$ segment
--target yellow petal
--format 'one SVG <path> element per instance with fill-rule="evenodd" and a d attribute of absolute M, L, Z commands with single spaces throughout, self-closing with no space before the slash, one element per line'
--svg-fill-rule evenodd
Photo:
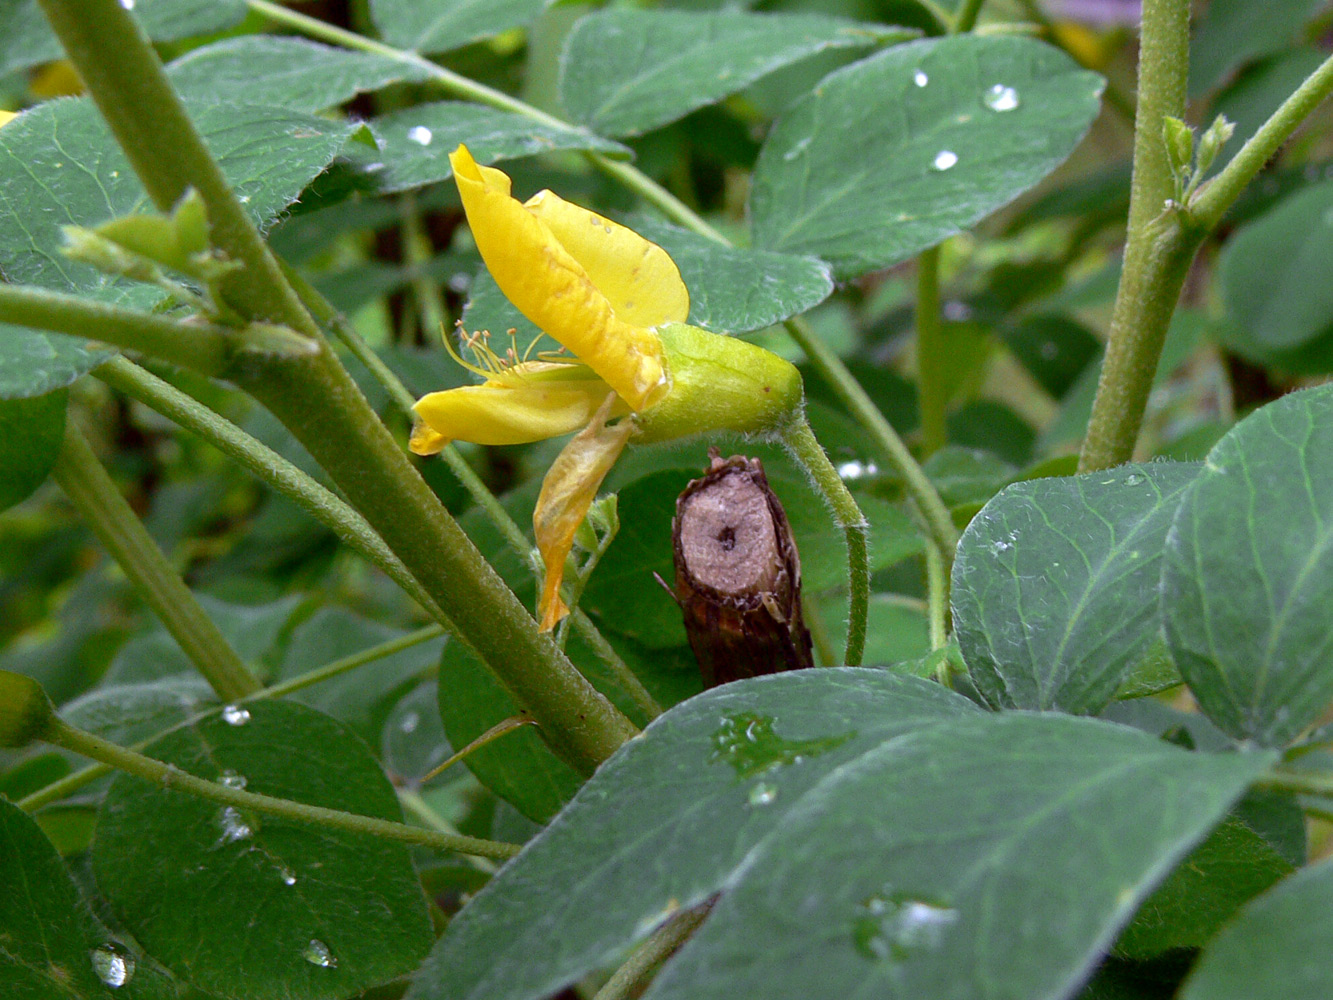
<path fill-rule="evenodd" d="M 603 480 L 623 449 L 635 428 L 630 420 L 608 427 L 605 422 L 612 415 L 615 398 L 609 395 L 588 426 L 565 446 L 545 477 L 534 512 L 535 538 L 546 569 L 539 605 L 542 631 L 549 631 L 569 612 L 559 593 L 566 559 L 571 549 L 575 533 L 585 516 Z"/>
<path fill-rule="evenodd" d="M 509 178 L 500 171 L 478 166 L 463 145 L 449 156 L 456 181 L 478 250 L 503 293 L 526 317 L 567 348 L 605 380 L 636 411 L 656 400 L 666 383 L 659 340 L 653 330 L 634 326 L 616 318 L 612 305 L 546 225 L 509 195 Z"/>
<path fill-rule="evenodd" d="M 586 425 L 608 393 L 608 386 L 598 379 L 536 382 L 507 386 L 488 384 L 466 386 L 429 394 L 415 404 L 414 411 L 420 420 L 422 428 L 413 432 L 411 447 L 416 454 L 434 454 L 451 440 L 462 440 L 485 445 L 522 444 L 567 434 Z M 622 414 L 629 410 L 622 404 L 619 409 Z"/>
<path fill-rule="evenodd" d="M 632 230 L 567 201 L 550 191 L 542 191 L 527 201 L 524 206 L 550 229 L 562 246 L 582 267 L 592 282 L 610 302 L 617 319 L 638 327 L 654 327 L 670 322 L 684 323 L 689 314 L 689 296 L 675 263 L 664 250 Z"/>
<path fill-rule="evenodd" d="M 16 113 L 0 110 L 0 127 L 1 127 L 14 118 L 17 117 Z"/>

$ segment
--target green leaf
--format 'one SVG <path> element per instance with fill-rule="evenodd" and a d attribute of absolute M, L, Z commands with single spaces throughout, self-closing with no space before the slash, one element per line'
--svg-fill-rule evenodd
<path fill-rule="evenodd" d="M 382 55 L 336 48 L 296 37 L 260 34 L 231 38 L 193 50 L 167 66 L 167 74 L 174 86 L 188 100 L 271 106 L 312 113 L 342 104 L 361 92 L 376 90 L 395 82 L 427 80 L 429 73 L 417 66 Z"/>
<path fill-rule="evenodd" d="M 246 16 L 245 0 L 137 0 L 132 9 L 144 31 L 156 42 L 167 42 L 219 31 L 235 26 Z M 0 76 L 40 63 L 62 58 L 65 54 L 42 14 L 37 0 L 8 0 L 0 8 Z"/>
<path fill-rule="evenodd" d="M 1236 819 L 1229 819 L 1217 827 L 1207 839 L 1190 853 L 1143 905 L 1117 942 L 1116 952 L 1130 958 L 1150 958 L 1175 948 L 1196 948 L 1202 946 L 1234 915 L 1241 905 L 1295 870 L 1257 833 Z"/>
<path fill-rule="evenodd" d="M 637 135 L 665 124 L 741 90 L 767 73 L 830 48 L 861 47 L 903 41 L 919 32 L 812 14 L 763 14 L 732 10 L 709 12 L 610 9 L 592 13 L 578 21 L 567 37 L 561 60 L 559 97 L 574 119 L 602 134 L 616 136 Z"/>
<path fill-rule="evenodd" d="M 1112 935 L 1173 863 L 1201 838 L 1273 759 L 1272 754 L 1191 754 L 1144 735 L 1096 720 L 1010 714 L 958 719 L 885 743 L 829 775 L 751 855 L 700 930 L 660 975 L 644 1000 L 842 996 L 930 997 L 939 1000 L 1069 996 L 1086 978 Z"/>
<path fill-rule="evenodd" d="M 44 395 L 15 399 L 0 398 L 0 512 L 26 499 L 45 480 L 58 454 L 64 434 L 68 393 L 62 389 Z"/>
<path fill-rule="evenodd" d="M 132 745 L 154 737 L 216 705 L 217 697 L 202 679 L 191 677 L 173 677 L 152 682 L 106 685 L 96 688 L 61 706 L 61 716 L 72 725 L 118 744 Z"/>
<path fill-rule="evenodd" d="M 119 989 L 129 984 L 133 996 L 135 961 L 129 951 L 114 941 L 88 910 L 55 848 L 34 821 L 15 805 L 0 797 L 0 885 L 7 887 L 0 897 L 0 992 L 9 1000 L 106 1000 L 127 995 Z"/>
<path fill-rule="evenodd" d="M 1300 190 L 1245 227 L 1227 242 L 1219 263 L 1218 276 L 1231 325 L 1226 335 L 1227 344 L 1246 356 L 1263 362 L 1280 352 L 1302 347 L 1333 329 L 1333 289 L 1327 279 L 1327 262 L 1333 254 L 1333 181 L 1325 181 Z"/>
<path fill-rule="evenodd" d="M 406 972 L 418 962 L 431 941 L 425 902 L 406 847 L 376 838 L 233 809 L 123 775 L 115 780 L 99 813 L 93 859 L 98 885 L 145 949 L 200 989 L 243 1000 L 342 998 Z M 335 721 L 297 704 L 269 701 L 250 704 L 245 715 L 216 716 L 165 735 L 145 752 L 197 776 L 315 805 L 398 821 L 403 817 L 393 790 L 365 746 Z"/>
<path fill-rule="evenodd" d="M 92 225 L 151 207 L 146 195 L 89 99 L 64 99 L 46 103 L 23 113 L 0 130 L 0 270 L 7 279 L 146 307 L 155 300 L 156 292 L 123 284 L 63 256 L 61 225 Z M 193 120 L 254 220 L 265 225 L 297 198 L 308 182 L 326 167 L 358 126 L 278 109 L 235 105 L 201 104 L 190 107 Z"/>
<path fill-rule="evenodd" d="M 1039 313 L 1022 317 L 1015 325 L 1005 330 L 1003 334 L 1006 345 L 1053 398 L 1060 399 L 1072 388 L 1081 373 L 1099 357 L 1101 346 L 1097 338 L 1084 326 L 1068 316 L 1057 313 Z"/>
<path fill-rule="evenodd" d="M 961 539 L 953 571 L 952 603 L 955 632 L 972 679 L 984 698 L 995 706 L 1094 714 L 1107 704 L 1129 672 L 1152 652 L 1161 628 L 1157 584 L 1165 538 L 1184 490 L 1200 472 L 1196 464 L 1154 463 L 1071 477 L 1030 480 L 1006 487 L 973 519 Z"/>
<path fill-rule="evenodd" d="M 758 330 L 815 307 L 834 290 L 829 266 L 816 258 L 727 246 L 643 214 L 629 219 L 627 225 L 667 251 L 677 265 L 690 295 L 689 322 L 719 333 L 740 333 Z"/>
<path fill-rule="evenodd" d="M 0 399 L 19 399 L 43 396 L 68 385 L 83 374 L 114 356 L 113 352 L 91 348 L 79 339 L 55 334 L 44 334 L 0 323 Z"/>
<path fill-rule="evenodd" d="M 1325 611 L 1333 600 L 1333 386 L 1289 394 L 1253 413 L 1227 433 L 1211 451 L 1193 487 L 1185 494 L 1168 537 L 1162 580 L 1165 635 L 1173 658 L 1203 711 L 1233 737 L 1267 746 L 1285 745 L 1322 714 L 1333 694 L 1333 631 L 1328 630 Z"/>
<path fill-rule="evenodd" d="M 372 158 L 383 165 L 374 169 L 379 189 L 389 192 L 406 190 L 445 180 L 452 176 L 448 155 L 464 142 L 478 163 L 486 164 L 560 150 L 595 150 L 627 158 L 629 151 L 620 144 L 580 130 L 537 123 L 526 116 L 462 102 L 440 102 L 420 105 L 374 119 L 370 125 L 380 140 L 380 151 L 374 154 L 357 152 L 361 160 Z"/>
<path fill-rule="evenodd" d="M 1287 49 L 1300 29 L 1322 4 L 1322 0 L 1290 0 L 1276 5 L 1252 0 L 1211 0 L 1190 50 L 1190 97 L 1197 97 L 1212 88 L 1237 67 L 1254 58 Z"/>
<path fill-rule="evenodd" d="M 371 16 L 385 41 L 395 46 L 428 54 L 444 52 L 481 39 L 493 37 L 513 28 L 527 26 L 544 7 L 544 0 L 442 0 L 427 4 L 414 0 L 370 0 Z"/>
<path fill-rule="evenodd" d="M 533 727 L 527 726 L 509 732 L 464 758 L 467 766 L 482 784 L 531 819 L 544 824 L 570 799 L 581 783 L 581 777 L 549 749 Z M 519 706 L 490 670 L 459 642 L 446 643 L 439 667 L 439 709 L 448 739 L 459 750 L 505 719 L 521 715 Z"/>
<path fill-rule="evenodd" d="M 1333 929 L 1333 861 L 1327 861 L 1302 869 L 1250 903 L 1206 948 L 1180 994 L 1180 1000 L 1320 1000 L 1333 994 L 1333 955 L 1326 946 Z"/>
<path fill-rule="evenodd" d="M 811 93 L 787 110 L 769 134 L 755 167 L 750 205 L 756 247 L 815 255 L 833 263 L 836 277 L 846 279 L 900 262 L 970 226 L 1038 182 L 1069 155 L 1097 114 L 1103 81 L 1054 48 L 1026 38 L 968 35 L 897 46 L 827 76 Z"/>
<path fill-rule="evenodd" d="M 772 675 L 708 691 L 664 714 L 605 763 L 547 829 L 456 917 L 417 976 L 409 995 L 414 1000 L 515 1000 L 547 996 L 594 968 L 614 962 L 673 911 L 700 903 L 737 876 L 759 840 L 789 821 L 802 796 L 833 768 L 896 736 L 977 711 L 972 703 L 931 683 L 864 668 L 829 668 Z"/>

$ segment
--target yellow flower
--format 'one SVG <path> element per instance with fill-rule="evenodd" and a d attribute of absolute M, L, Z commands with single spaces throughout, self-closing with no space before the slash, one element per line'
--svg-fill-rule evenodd
<path fill-rule="evenodd" d="M 0 127 L 2 127 L 10 121 L 17 117 L 17 113 L 1 110 L 0 111 Z"/>
<path fill-rule="evenodd" d="M 484 333 L 464 337 L 479 364 L 467 366 L 484 377 L 482 383 L 430 394 L 418 401 L 411 449 L 419 455 L 434 454 L 455 438 L 481 444 L 520 444 L 581 431 L 569 442 L 546 475 L 534 514 L 535 537 L 546 568 L 539 606 L 542 629 L 551 629 L 568 611 L 559 594 L 564 565 L 576 532 L 606 474 L 629 440 L 661 441 L 709 430 L 767 431 L 776 429 L 800 407 L 800 376 L 789 363 L 753 345 L 688 326 L 689 296 L 675 264 L 664 250 L 623 226 L 543 190 L 523 204 L 510 196 L 510 179 L 502 171 L 478 165 L 463 145 L 449 157 L 477 248 L 500 289 L 523 314 L 572 354 L 542 354 L 537 360 L 501 359 L 486 346 Z"/>

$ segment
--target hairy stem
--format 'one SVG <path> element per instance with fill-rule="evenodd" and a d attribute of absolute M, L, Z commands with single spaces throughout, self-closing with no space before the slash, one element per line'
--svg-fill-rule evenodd
<path fill-rule="evenodd" d="M 864 651 L 867 624 L 870 578 L 867 547 L 868 525 L 858 505 L 818 442 L 805 419 L 801 417 L 783 430 L 782 442 L 798 463 L 804 468 L 844 532 L 848 555 L 849 611 L 845 651 L 842 662 L 847 665 L 859 665 Z"/>
<path fill-rule="evenodd" d="M 73 421 L 67 423 L 64 441 L 53 470 L 55 480 L 149 606 L 220 698 L 232 701 L 259 690 L 261 686 L 199 604 L 133 512 Z"/>
<path fill-rule="evenodd" d="M 927 546 L 925 553 L 927 577 L 929 634 L 932 651 L 942 649 L 948 643 L 949 583 L 942 560 L 937 550 Z"/>
<path fill-rule="evenodd" d="M 639 949 L 621 966 L 595 995 L 594 1000 L 626 1000 L 640 995 L 644 986 L 660 967 L 694 932 L 710 912 L 711 905 L 706 903 L 675 915 L 649 937 Z"/>
<path fill-rule="evenodd" d="M 831 386 L 840 400 L 869 434 L 871 443 L 877 451 L 902 478 L 907 492 L 918 508 L 929 540 L 941 554 L 946 567 L 951 567 L 958 539 L 958 532 L 938 492 L 897 433 L 830 347 L 817 337 L 803 320 L 786 320 L 786 329 L 805 353 L 810 364 Z"/>
<path fill-rule="evenodd" d="M 223 804 L 327 827 L 417 845 L 498 859 L 507 859 L 520 851 L 518 845 L 442 833 L 438 831 L 245 791 L 191 775 L 173 766 L 116 745 L 58 719 L 44 738 L 55 745 L 106 764 L 146 781 Z"/>
<path fill-rule="evenodd" d="M 97 340 L 119 348 L 140 352 L 211 376 L 224 374 L 239 351 L 311 353 L 317 345 L 289 329 L 272 326 L 237 328 L 177 319 L 106 304 L 75 296 L 33 287 L 0 283 L 0 322 Z"/>
<path fill-rule="evenodd" d="M 100 380 L 184 427 L 223 452 L 334 532 L 340 540 L 381 569 L 432 616 L 454 633 L 458 631 L 446 615 L 365 520 L 339 498 L 300 469 L 209 408 L 153 374 L 123 358 L 116 358 L 93 371 Z"/>
<path fill-rule="evenodd" d="M 636 729 L 586 681 L 548 639 L 416 472 L 326 343 L 226 182 L 168 82 L 154 50 L 118 0 L 41 0 L 44 10 L 134 168 L 159 208 L 168 208 L 192 185 L 206 204 L 214 244 L 243 266 L 227 284 L 228 302 L 243 316 L 272 318 L 318 341 L 317 353 L 303 356 L 241 357 L 228 375 L 265 405 L 310 452 L 442 608 L 511 693 L 532 712 L 550 746 L 576 768 L 588 774 Z"/>
<path fill-rule="evenodd" d="M 1189 0 L 1143 0 L 1130 211 L 1122 274 L 1112 315 L 1107 349 L 1094 405 L 1080 459 L 1079 470 L 1086 472 L 1118 465 L 1131 458 L 1169 321 L 1181 290 L 1193 248 L 1165 251 L 1159 220 L 1173 191 L 1173 173 L 1164 136 L 1165 117 L 1184 118 L 1188 72 Z M 1184 252 L 1184 262 L 1171 257 Z"/>
<path fill-rule="evenodd" d="M 928 456 L 944 446 L 947 438 L 945 385 L 944 380 L 951 365 L 943 341 L 941 317 L 939 274 L 940 246 L 927 249 L 919 256 L 917 268 L 917 294 L 915 310 L 917 378 L 922 430 L 922 451 Z"/>

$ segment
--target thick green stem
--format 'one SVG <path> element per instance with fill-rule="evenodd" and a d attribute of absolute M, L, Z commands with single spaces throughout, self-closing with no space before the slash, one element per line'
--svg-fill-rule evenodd
<path fill-rule="evenodd" d="M 859 665 L 864 651 L 867 625 L 870 578 L 868 558 L 868 525 L 859 507 L 802 416 L 784 428 L 781 442 L 806 471 L 815 487 L 832 510 L 835 519 L 844 532 L 848 553 L 849 615 L 845 650 L 842 662 L 847 665 Z"/>
<path fill-rule="evenodd" d="M 127 503 L 73 421 L 69 422 L 53 472 L 54 478 L 145 601 L 221 699 L 232 701 L 259 690 L 261 686 L 205 613 Z"/>
<path fill-rule="evenodd" d="M 902 477 L 907 492 L 919 509 L 929 540 L 941 554 L 946 567 L 951 567 L 958 538 L 958 532 L 939 494 L 905 444 L 832 349 L 817 336 L 803 320 L 786 320 L 785 328 L 804 351 L 810 364 L 833 389 L 839 399 L 870 436 L 870 442 L 894 470 Z"/>
<path fill-rule="evenodd" d="M 927 575 L 929 635 L 932 651 L 942 649 L 948 642 L 948 620 L 950 583 L 938 551 L 928 546 L 925 553 Z"/>
<path fill-rule="evenodd" d="M 94 374 L 105 383 L 135 399 L 202 438 L 246 468 L 335 533 L 342 541 L 381 569 L 430 614 L 453 632 L 457 630 L 431 597 L 359 514 L 304 472 L 212 410 L 146 370 L 120 357 L 96 369 Z"/>
<path fill-rule="evenodd" d="M 675 915 L 649 937 L 639 949 L 617 970 L 595 996 L 593 1000 L 629 1000 L 640 995 L 647 983 L 660 967 L 694 932 L 709 914 L 712 905 L 704 904 Z"/>
<path fill-rule="evenodd" d="M 317 346 L 289 329 L 271 326 L 236 328 L 174 319 L 166 316 L 145 313 L 34 287 L 0 283 L 0 322 L 71 335 L 154 356 L 210 376 L 224 374 L 239 351 L 311 353 Z"/>
<path fill-rule="evenodd" d="M 416 845 L 505 860 L 519 852 L 519 845 L 449 834 L 382 819 L 360 815 L 236 789 L 186 773 L 173 766 L 124 748 L 71 726 L 57 719 L 52 729 L 44 738 L 56 745 L 103 763 L 149 782 L 227 805 L 318 825 Z"/>
<path fill-rule="evenodd" d="M 963 33 L 971 31 L 975 25 L 984 0 L 965 0 L 951 27 L 951 33 Z"/>
<path fill-rule="evenodd" d="M 1180 231 L 1173 212 L 1162 218 L 1174 189 L 1173 171 L 1164 137 L 1165 117 L 1184 118 L 1187 88 L 1189 23 L 1189 0 L 1143 0 L 1130 212 L 1122 275 L 1113 312 L 1106 355 L 1078 469 L 1090 471 L 1120 464 L 1131 459 L 1163 341 L 1194 249 L 1176 245 L 1164 227 Z"/>
<path fill-rule="evenodd" d="M 1284 102 L 1243 146 L 1220 173 L 1199 191 L 1189 205 L 1190 214 L 1196 224 L 1210 230 L 1216 226 L 1243 191 L 1300 125 L 1333 91 L 1333 56 L 1331 56 Z"/>
<path fill-rule="evenodd" d="M 553 750 L 588 774 L 636 729 L 582 677 L 549 640 L 421 479 L 327 345 L 226 182 L 166 79 L 156 55 L 118 0 L 42 0 L 43 9 L 155 203 L 165 210 L 192 185 L 206 203 L 213 244 L 244 265 L 228 285 L 229 301 L 242 315 L 270 317 L 319 341 L 318 353 L 301 357 L 241 358 L 229 375 L 274 413 L 315 458 L 446 613 L 514 696 L 532 712 Z"/>
<path fill-rule="evenodd" d="M 945 445 L 947 439 L 945 381 L 950 364 L 943 340 L 939 278 L 940 247 L 936 246 L 924 251 L 918 259 L 917 294 L 915 309 L 917 380 L 922 432 L 922 450 L 927 457 Z"/>

